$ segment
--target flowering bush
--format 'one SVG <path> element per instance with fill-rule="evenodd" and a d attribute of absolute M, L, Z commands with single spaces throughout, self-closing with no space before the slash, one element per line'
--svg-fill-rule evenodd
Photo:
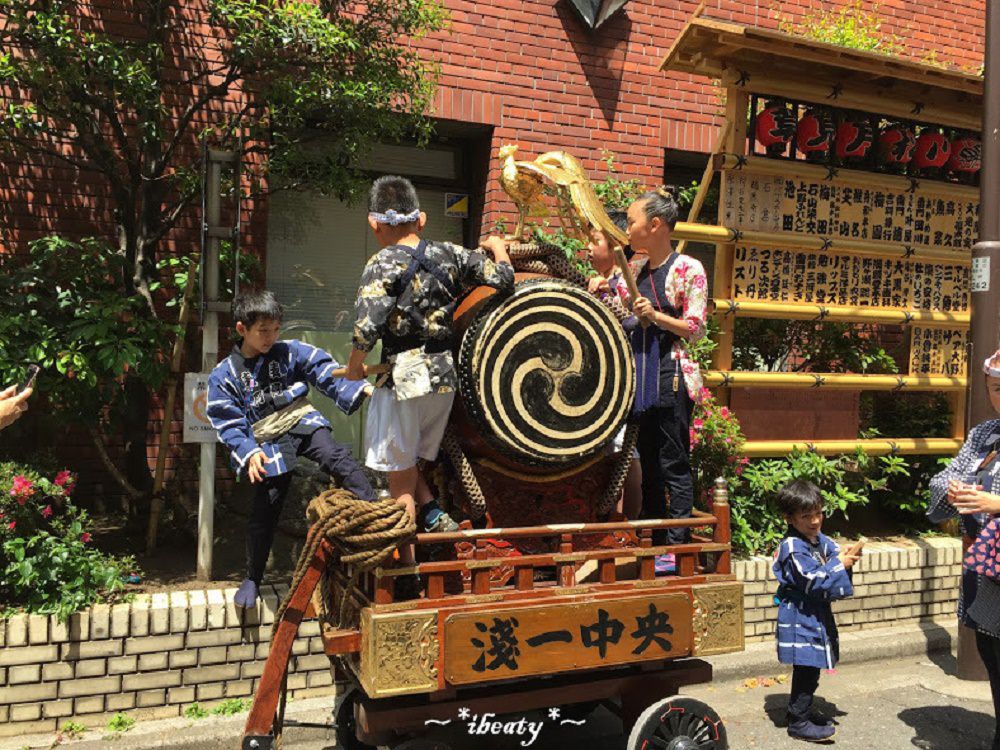
<path fill-rule="evenodd" d="M 716 477 L 724 477 L 732 484 L 741 474 L 749 460 L 741 454 L 745 440 L 738 421 L 728 407 L 719 405 L 709 389 L 703 387 L 700 401 L 694 408 L 690 430 L 691 461 L 695 485 L 695 497 L 704 497 L 711 489 Z"/>
<path fill-rule="evenodd" d="M 19 609 L 41 614 L 56 614 L 64 621 L 72 613 L 98 600 L 113 598 L 125 588 L 121 577 L 135 569 L 134 560 L 107 555 L 94 548 L 87 515 L 71 503 L 70 498 L 75 485 L 75 476 L 69 471 L 59 471 L 51 479 L 30 468 L 12 462 L 0 463 L 0 610 L 6 613 Z"/>

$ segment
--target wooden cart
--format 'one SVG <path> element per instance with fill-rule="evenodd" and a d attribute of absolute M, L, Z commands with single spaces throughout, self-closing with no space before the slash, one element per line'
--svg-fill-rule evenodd
<path fill-rule="evenodd" d="M 676 695 L 683 686 L 711 681 L 712 666 L 699 657 L 742 650 L 744 634 L 742 585 L 731 572 L 729 509 L 724 485 L 717 486 L 711 513 L 699 512 L 690 520 L 573 524 L 459 531 L 452 534 L 418 534 L 418 547 L 451 543 L 472 545 L 472 555 L 466 559 L 418 564 L 428 597 L 406 602 L 393 602 L 393 578 L 414 569 L 381 569 L 364 576 L 354 598 L 361 615 L 358 627 L 338 630 L 326 625 L 321 636 L 338 678 L 353 686 L 337 710 L 338 741 L 347 749 L 374 746 L 395 748 L 437 724 L 455 720 L 463 708 L 474 714 L 515 714 L 558 706 L 580 718 L 601 703 L 616 712 L 629 736 L 628 750 L 655 747 L 717 749 L 727 748 L 725 728 L 715 711 L 701 702 Z M 295 589 L 277 630 L 241 743 L 244 750 L 267 750 L 272 747 L 275 715 L 294 637 L 334 551 L 324 543 L 300 584 Z M 529 539 L 554 543 L 559 552 L 511 557 L 486 557 L 488 546 Z M 683 525 L 694 527 L 692 543 L 667 547 L 652 546 L 652 529 Z M 678 575 L 655 577 L 654 556 L 669 550 L 676 555 Z M 626 542 L 612 549 L 580 548 L 584 539 L 616 534 Z M 345 572 L 334 567 L 329 582 L 338 595 L 346 584 Z M 554 580 L 543 581 L 545 571 L 554 571 Z"/>

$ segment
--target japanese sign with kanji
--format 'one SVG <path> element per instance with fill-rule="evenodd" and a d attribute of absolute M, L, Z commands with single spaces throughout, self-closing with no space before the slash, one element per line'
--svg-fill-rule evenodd
<path fill-rule="evenodd" d="M 688 655 L 692 649 L 691 603 L 684 593 L 620 600 L 551 606 L 540 606 L 451 615 L 445 622 L 445 672 L 448 683 L 459 684 L 658 659 Z"/>
<path fill-rule="evenodd" d="M 976 198 L 930 192 L 935 184 L 896 191 L 865 184 L 863 177 L 839 178 L 834 181 L 765 175 L 741 170 L 728 173 L 723 188 L 725 200 L 722 224 L 733 229 L 796 233 L 835 238 L 882 241 L 962 250 L 971 248 L 977 236 L 978 202 Z"/>

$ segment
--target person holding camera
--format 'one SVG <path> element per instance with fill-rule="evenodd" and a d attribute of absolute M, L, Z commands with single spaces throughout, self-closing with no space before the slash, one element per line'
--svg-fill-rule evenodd
<path fill-rule="evenodd" d="M 27 402 L 32 393 L 31 387 L 18 391 L 18 386 L 13 385 L 0 392 L 0 430 L 4 429 L 18 419 L 28 409 Z"/>

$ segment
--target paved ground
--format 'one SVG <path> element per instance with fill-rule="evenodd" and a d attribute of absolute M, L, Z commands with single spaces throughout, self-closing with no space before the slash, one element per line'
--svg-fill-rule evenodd
<path fill-rule="evenodd" d="M 842 666 L 833 674 L 822 675 L 818 707 L 834 718 L 839 726 L 835 747 L 854 749 L 903 750 L 986 750 L 994 725 L 987 683 L 962 682 L 951 676 L 955 662 L 949 652 L 938 652 L 931 657 L 920 656 Z M 687 693 L 713 706 L 725 719 L 731 750 L 803 748 L 807 745 L 788 738 L 782 725 L 787 684 L 747 686 L 745 675 L 690 689 Z M 547 750 L 584 747 L 588 750 L 624 750 L 626 742 L 618 719 L 601 707 L 581 726 L 561 725 L 543 713 L 524 716 L 525 733 L 518 737 L 487 738 L 469 735 L 464 722 L 454 721 L 451 726 L 437 731 L 437 736 L 455 750 L 513 750 L 524 746 Z M 167 747 L 177 750 L 235 750 L 245 716 L 226 719 L 208 719 L 197 722 L 141 722 L 134 731 L 115 741 L 93 736 L 67 746 L 81 750 L 104 747 L 113 749 Z M 341 750 L 330 725 L 331 702 L 328 698 L 292 702 L 289 713 L 306 722 L 317 722 L 320 726 L 293 726 L 285 731 L 285 750 Z M 528 722 L 543 722 L 534 742 L 529 745 Z M 772 678 L 783 673 L 775 667 L 757 677 Z M 418 750 L 432 750 L 433 746 L 423 745 Z M 504 717 L 507 722 L 522 717 Z"/>

